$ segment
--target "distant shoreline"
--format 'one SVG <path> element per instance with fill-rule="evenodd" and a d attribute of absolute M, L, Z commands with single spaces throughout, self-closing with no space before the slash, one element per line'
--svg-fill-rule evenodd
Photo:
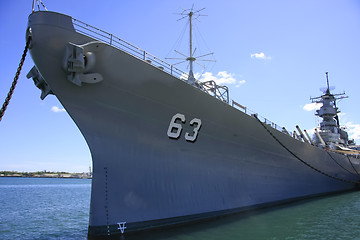
<path fill-rule="evenodd" d="M 69 178 L 75 179 L 91 179 L 92 177 L 92 173 L 86 172 L 88 173 L 82 172 L 84 173 L 78 173 L 58 172 L 43 171 L 37 172 L 27 172 L 7 171 L 0 171 L 0 177 L 20 177 L 39 178 Z"/>

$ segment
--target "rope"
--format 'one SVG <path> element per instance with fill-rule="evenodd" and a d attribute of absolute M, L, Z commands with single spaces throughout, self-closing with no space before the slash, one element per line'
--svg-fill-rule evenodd
<path fill-rule="evenodd" d="M 7 107 L 11 98 L 18 80 L 22 67 L 24 63 L 27 52 L 30 44 L 31 39 L 30 36 L 27 40 L 25 48 L 20 62 L 16 73 L 11 87 L 7 96 L 0 111 L 0 121 L 1 121 Z"/>
<path fill-rule="evenodd" d="M 277 138 L 273 135 L 267 127 L 258 119 L 256 115 L 254 115 L 255 117 L 258 121 L 271 136 L 286 150 L 297 159 L 304 164 L 314 170 L 330 178 L 340 181 L 348 183 L 356 184 L 360 184 L 360 182 L 356 182 L 344 179 L 339 178 L 334 176 L 332 176 L 314 167 L 299 157 L 289 149 Z"/>

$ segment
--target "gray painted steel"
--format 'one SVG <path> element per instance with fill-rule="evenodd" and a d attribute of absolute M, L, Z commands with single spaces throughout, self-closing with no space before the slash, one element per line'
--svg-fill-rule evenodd
<path fill-rule="evenodd" d="M 78 86 L 67 80 L 67 73 L 63 68 L 65 49 L 69 42 L 78 45 L 87 44 L 95 40 L 74 31 L 71 17 L 51 12 L 35 12 L 29 16 L 29 25 L 32 33 L 31 54 L 37 68 L 55 95 L 61 102 L 84 136 L 90 149 L 93 162 L 93 173 L 89 230 L 90 235 L 120 233 L 118 222 L 125 222 L 125 233 L 185 221 L 243 210 L 265 204 L 352 189 L 356 186 L 359 177 L 346 156 L 327 152 L 321 149 L 300 141 L 269 127 L 272 134 L 297 156 L 329 176 L 324 175 L 307 166 L 292 155 L 272 137 L 256 119 L 240 111 L 150 64 L 104 43 L 94 43 L 97 47 L 95 54 L 96 62 L 91 72 L 101 74 L 103 81 L 93 84 L 84 83 Z M 168 138 L 167 131 L 172 117 L 178 113 L 183 114 L 186 119 L 180 137 L 176 139 Z M 190 126 L 190 121 L 195 118 L 201 119 L 202 125 L 194 142 L 185 141 L 185 132 L 192 133 L 195 126 Z M 360 172 L 358 159 L 350 158 L 354 167 Z M 331 177 L 340 178 L 350 182 L 339 181 Z"/>

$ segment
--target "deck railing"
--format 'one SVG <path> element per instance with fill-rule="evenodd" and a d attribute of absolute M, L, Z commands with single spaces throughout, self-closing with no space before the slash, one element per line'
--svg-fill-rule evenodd
<path fill-rule="evenodd" d="M 162 70 L 180 79 L 184 80 L 188 78 L 188 74 L 184 72 L 170 64 L 158 58 L 135 46 L 125 41 L 114 35 L 92 26 L 76 19 L 72 18 L 73 25 L 76 31 L 82 34 L 108 44 L 125 52 L 141 60 L 145 61 Z"/>
<path fill-rule="evenodd" d="M 286 134 L 291 135 L 287 130 L 275 123 L 264 117 L 260 115 L 254 111 L 236 102 L 237 101 L 232 100 L 232 106 L 248 115 L 253 117 L 256 115 L 257 118 L 265 124 L 281 132 Z"/>

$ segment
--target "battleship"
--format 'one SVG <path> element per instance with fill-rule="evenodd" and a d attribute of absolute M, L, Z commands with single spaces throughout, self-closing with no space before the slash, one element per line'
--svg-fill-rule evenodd
<path fill-rule="evenodd" d="M 360 165 L 359 152 L 338 121 L 337 99 L 344 98 L 344 94 L 332 94 L 328 85 L 324 94 L 310 100 L 323 105 L 316 113 L 323 121 L 312 138 L 298 127 L 298 132 L 291 132 L 255 114 L 249 114 L 243 106 L 236 102 L 230 101 L 227 87 L 218 85 L 214 81 L 202 82 L 194 78 L 193 69 L 186 73 L 143 50 L 109 33 L 89 25 L 72 17 L 55 12 L 34 10 L 29 16 L 26 37 L 34 66 L 27 75 L 41 91 L 41 99 L 45 99 L 49 93 L 57 97 L 85 138 L 92 156 L 93 172 L 88 233 L 89 237 L 116 235 L 125 237 L 135 233 L 204 220 L 312 197 L 358 189 L 360 181 Z M 191 65 L 196 58 L 190 54 L 187 59 Z M 195 12 L 191 11 L 186 12 L 190 20 Z"/>

